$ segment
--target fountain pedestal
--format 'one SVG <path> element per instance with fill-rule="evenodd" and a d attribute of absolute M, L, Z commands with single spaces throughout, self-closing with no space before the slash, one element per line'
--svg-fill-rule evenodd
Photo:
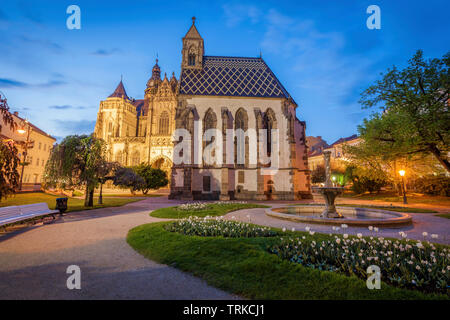
<path fill-rule="evenodd" d="M 343 193 L 344 188 L 340 187 L 334 187 L 331 181 L 331 177 L 330 160 L 331 151 L 325 151 L 323 152 L 325 163 L 325 172 L 326 178 L 324 187 L 314 188 L 321 194 L 322 194 L 325 200 L 325 210 L 322 212 L 321 217 L 328 218 L 344 218 L 341 214 L 336 211 L 335 202 L 336 197 Z"/>
<path fill-rule="evenodd" d="M 342 215 L 336 211 L 335 202 L 335 200 L 337 196 L 342 194 L 343 192 L 343 188 L 331 187 L 319 187 L 321 188 L 317 188 L 317 191 L 322 194 L 325 200 L 325 210 L 322 212 L 321 217 L 330 218 L 343 218 L 343 215 Z"/>

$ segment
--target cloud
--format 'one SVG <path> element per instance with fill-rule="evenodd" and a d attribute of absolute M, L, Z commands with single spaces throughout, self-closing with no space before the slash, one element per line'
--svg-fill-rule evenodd
<path fill-rule="evenodd" d="M 0 88 L 24 88 L 29 86 L 29 85 L 23 82 L 14 80 L 12 79 L 0 78 Z"/>
<path fill-rule="evenodd" d="M 243 5 L 239 4 L 235 5 L 225 4 L 227 5 L 223 5 L 223 8 L 226 20 L 226 24 L 228 27 L 232 27 L 236 26 L 245 20 L 249 19 L 251 23 L 257 23 L 262 14 L 261 10 L 255 6 L 249 5 Z"/>
<path fill-rule="evenodd" d="M 62 105 L 56 105 L 52 106 L 49 106 L 50 109 L 61 110 L 66 110 L 71 109 L 82 110 L 90 108 L 85 106 L 80 106 Z"/>
<path fill-rule="evenodd" d="M 0 88 L 49 88 L 59 86 L 66 84 L 66 82 L 61 80 L 49 80 L 48 82 L 39 84 L 31 84 L 16 80 L 12 79 L 2 78 L 0 78 Z"/>
<path fill-rule="evenodd" d="M 106 56 L 121 52 L 121 50 L 117 48 L 114 48 L 109 50 L 107 49 L 99 49 L 94 52 L 90 53 L 93 55 Z"/>
<path fill-rule="evenodd" d="M 91 121 L 87 120 L 65 120 L 55 119 L 54 121 L 56 126 L 68 134 L 89 134 L 93 132 L 94 130 L 96 121 L 95 120 Z"/>
<path fill-rule="evenodd" d="M 22 41 L 23 41 L 29 44 L 36 44 L 40 46 L 48 49 L 54 52 L 55 53 L 62 53 L 65 49 L 60 45 L 47 39 L 41 39 L 31 38 L 27 36 L 23 35 L 19 37 Z"/>

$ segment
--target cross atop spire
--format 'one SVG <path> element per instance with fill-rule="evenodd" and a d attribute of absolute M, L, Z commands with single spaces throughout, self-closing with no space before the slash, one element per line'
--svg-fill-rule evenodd
<path fill-rule="evenodd" d="M 192 23 L 194 26 L 196 19 L 196 18 L 194 15 L 192 18 Z"/>

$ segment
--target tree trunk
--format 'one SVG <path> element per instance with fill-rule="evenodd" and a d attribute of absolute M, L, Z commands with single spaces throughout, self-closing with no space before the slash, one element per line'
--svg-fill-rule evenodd
<path fill-rule="evenodd" d="M 436 158 L 440 163 L 446 170 L 446 171 L 450 173 L 450 163 L 447 159 L 443 158 L 439 149 L 434 145 L 433 145 L 431 146 L 430 147 L 430 151 Z"/>
<path fill-rule="evenodd" d="M 85 194 L 85 199 L 84 206 L 87 207 L 89 206 L 89 190 L 88 185 L 86 185 Z"/>
<path fill-rule="evenodd" d="M 88 205 L 89 207 L 93 207 L 94 205 L 93 201 L 94 193 L 94 189 L 93 187 L 90 191 L 89 189 L 89 198 Z"/>
<path fill-rule="evenodd" d="M 102 189 L 103 183 L 101 183 L 100 186 L 99 195 L 98 204 L 103 204 L 102 197 Z"/>

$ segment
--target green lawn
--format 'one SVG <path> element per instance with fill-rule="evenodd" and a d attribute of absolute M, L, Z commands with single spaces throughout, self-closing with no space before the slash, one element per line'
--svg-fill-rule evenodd
<path fill-rule="evenodd" d="M 437 211 L 427 209 L 417 208 L 404 207 L 390 206 L 383 206 L 369 205 L 349 204 L 336 204 L 336 206 L 350 207 L 369 208 L 376 209 L 380 209 L 398 212 L 413 213 L 436 213 Z M 303 205 L 301 204 L 295 204 L 291 206 L 301 206 Z M 302 206 L 307 206 L 308 205 L 304 205 Z"/>
<path fill-rule="evenodd" d="M 160 197 L 163 195 L 159 194 L 146 194 L 138 193 L 134 195 L 130 193 L 131 194 L 125 194 L 117 193 L 115 194 L 103 194 L 103 197 L 121 197 L 136 198 L 155 197 Z M 98 193 L 95 193 L 95 196 L 98 196 Z"/>
<path fill-rule="evenodd" d="M 210 285 L 246 298 L 255 299 L 449 299 L 442 295 L 425 294 L 417 291 L 395 288 L 382 283 L 381 290 L 368 290 L 364 281 L 354 276 L 346 276 L 341 274 L 309 268 L 283 260 L 277 256 L 268 252 L 267 248 L 276 241 L 278 237 L 260 238 L 232 238 L 188 236 L 179 233 L 166 231 L 163 227 L 166 222 L 142 225 L 130 230 L 127 239 L 128 243 L 136 250 L 147 258 L 181 269 L 205 280 Z M 328 235 L 316 234 L 317 241 L 328 239 Z M 296 232 L 297 235 L 303 235 L 303 232 Z"/>
<path fill-rule="evenodd" d="M 243 209 L 256 208 L 269 208 L 269 206 L 247 203 L 231 203 L 225 204 L 209 204 L 206 209 L 200 210 L 181 210 L 177 209 L 177 206 L 172 207 L 162 208 L 155 210 L 150 213 L 151 216 L 161 218 L 186 218 L 190 216 L 202 217 L 211 216 L 220 216 L 230 212 Z"/>
<path fill-rule="evenodd" d="M 55 209 L 56 203 L 55 199 L 64 196 L 57 196 L 40 192 L 33 193 L 18 193 L 0 201 L 0 207 L 10 206 L 17 205 L 23 205 L 43 202 L 47 202 L 49 209 Z M 138 198 L 123 198 L 119 197 L 115 198 L 103 198 L 104 205 L 97 205 L 98 199 L 96 196 L 94 199 L 94 207 L 84 207 L 84 199 L 70 198 L 68 200 L 68 208 L 67 212 L 69 212 L 109 207 L 121 206 L 128 203 L 135 202 L 141 200 Z"/>
<path fill-rule="evenodd" d="M 367 193 L 363 194 L 344 193 L 341 197 L 346 198 L 350 198 L 356 200 L 369 200 L 378 201 L 393 202 L 397 202 L 401 204 L 403 201 L 403 197 L 394 192 L 388 191 L 390 192 L 381 192 L 378 194 L 371 194 Z M 450 206 L 450 197 L 440 196 L 423 195 L 415 194 L 407 194 L 407 199 L 408 203 L 416 203 L 433 204 L 446 206 Z"/>

